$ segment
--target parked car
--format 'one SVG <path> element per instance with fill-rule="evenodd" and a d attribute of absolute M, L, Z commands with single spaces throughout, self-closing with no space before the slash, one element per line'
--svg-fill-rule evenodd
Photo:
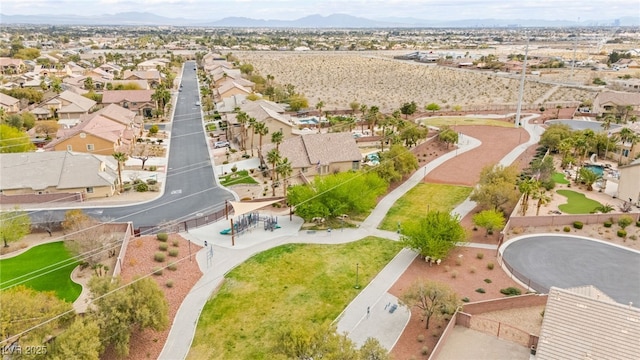
<path fill-rule="evenodd" d="M 218 148 L 229 147 L 230 145 L 228 141 L 216 141 L 214 144 L 214 148 Z"/>
<path fill-rule="evenodd" d="M 195 104 L 195 106 L 200 106 L 201 105 L 200 101 L 197 101 Z"/>

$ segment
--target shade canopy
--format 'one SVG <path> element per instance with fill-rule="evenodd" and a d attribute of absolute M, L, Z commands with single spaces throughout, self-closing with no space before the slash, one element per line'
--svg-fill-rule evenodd
<path fill-rule="evenodd" d="M 239 216 L 262 208 L 270 205 L 277 202 L 281 201 L 281 199 L 273 200 L 257 202 L 243 202 L 231 201 L 229 202 L 232 206 L 234 210 L 234 215 Z"/>

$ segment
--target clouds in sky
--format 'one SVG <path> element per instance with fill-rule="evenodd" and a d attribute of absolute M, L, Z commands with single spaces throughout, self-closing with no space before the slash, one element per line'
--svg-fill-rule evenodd
<path fill-rule="evenodd" d="M 501 19 L 594 20 L 612 19 L 627 16 L 640 16 L 640 0 L 609 0 L 605 1 L 587 0 L 2 0 L 1 13 L 9 15 L 60 14 L 97 15 L 122 12 L 137 11 L 149 12 L 166 17 L 214 20 L 232 16 L 239 16 L 260 19 L 294 19 L 313 14 L 327 15 L 341 13 L 373 19 L 392 17 L 411 17 L 423 19 L 448 20 L 495 18 Z"/>

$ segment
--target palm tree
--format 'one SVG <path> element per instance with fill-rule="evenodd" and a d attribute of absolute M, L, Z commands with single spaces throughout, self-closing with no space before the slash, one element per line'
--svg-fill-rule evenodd
<path fill-rule="evenodd" d="M 90 77 L 87 77 L 84 81 L 84 88 L 90 92 L 94 90 L 95 88 L 93 81 L 94 80 Z"/>
<path fill-rule="evenodd" d="M 293 171 L 291 162 L 287 159 L 289 158 L 283 158 L 279 163 L 276 170 L 277 174 L 278 174 L 283 177 L 284 197 L 286 198 L 288 183 L 288 179 L 290 175 L 291 175 Z"/>
<path fill-rule="evenodd" d="M 551 200 L 551 198 L 547 193 L 545 188 L 541 187 L 540 187 L 534 192 L 532 197 L 537 200 L 536 216 L 539 216 L 539 212 L 542 205 L 548 204 Z"/>
<path fill-rule="evenodd" d="M 171 98 L 171 93 L 163 86 L 161 85 L 156 88 L 154 93 L 150 96 L 152 100 L 156 101 L 156 106 L 162 115 L 164 115 L 165 109 L 166 104 L 170 102 Z"/>
<path fill-rule="evenodd" d="M 255 118 L 254 117 L 250 117 L 248 121 L 249 126 L 247 127 L 252 129 L 251 136 L 251 157 L 255 156 L 254 155 L 254 136 L 256 133 L 256 129 L 255 127 L 257 123 Z"/>
<path fill-rule="evenodd" d="M 278 151 L 279 151 L 279 146 L 283 141 L 284 139 L 282 131 L 278 131 L 273 133 L 272 132 L 271 141 L 271 142 L 275 144 L 276 146 L 275 150 Z"/>
<path fill-rule="evenodd" d="M 528 179 L 521 181 L 518 185 L 520 191 L 522 195 L 521 212 L 521 216 L 525 216 L 528 209 L 529 201 L 530 196 L 537 191 L 539 187 L 539 183 L 536 179 L 532 178 L 528 178 Z"/>
<path fill-rule="evenodd" d="M 126 161 L 128 157 L 126 153 L 120 152 L 116 152 L 111 155 L 117 160 L 118 164 L 118 175 L 120 187 L 121 194 L 124 190 L 122 179 L 122 164 Z"/>
<path fill-rule="evenodd" d="M 241 125 L 241 131 L 240 129 L 241 139 L 241 147 L 243 151 L 244 149 L 246 154 L 246 148 L 245 144 L 246 144 L 245 136 L 246 134 L 245 127 L 249 119 L 248 115 L 244 112 L 238 109 L 236 117 L 237 122 Z"/>
<path fill-rule="evenodd" d="M 619 139 L 622 143 L 622 146 L 620 148 L 620 153 L 618 162 L 622 164 L 622 158 L 625 153 L 625 147 L 630 145 L 626 156 L 630 156 L 632 152 L 633 148 L 635 144 L 638 140 L 638 136 L 634 132 L 634 131 L 624 126 L 619 133 Z"/>
<path fill-rule="evenodd" d="M 354 99 L 349 105 L 349 106 L 351 110 L 351 114 L 354 115 L 356 111 L 360 108 L 360 104 L 356 101 Z"/>
<path fill-rule="evenodd" d="M 267 135 L 269 131 L 269 129 L 264 122 L 257 122 L 254 126 L 254 130 L 259 136 L 259 143 L 258 154 L 261 159 L 262 157 L 262 144 L 263 136 Z"/>
<path fill-rule="evenodd" d="M 268 152 L 267 157 L 267 162 L 271 164 L 272 168 L 272 184 L 276 184 L 277 178 L 276 165 L 280 162 L 281 158 L 279 151 L 277 149 L 273 149 Z M 275 197 L 275 186 L 272 185 L 273 189 L 273 194 Z"/>
<path fill-rule="evenodd" d="M 597 180 L 599 176 L 593 171 L 590 169 L 584 167 L 580 169 L 579 173 L 580 181 L 584 183 L 587 187 L 587 191 L 592 191 L 593 189 L 593 185 Z"/>
<path fill-rule="evenodd" d="M 319 101 L 316 105 L 315 107 L 319 112 L 319 120 L 322 116 L 322 108 L 324 107 L 325 103 L 323 101 Z"/>

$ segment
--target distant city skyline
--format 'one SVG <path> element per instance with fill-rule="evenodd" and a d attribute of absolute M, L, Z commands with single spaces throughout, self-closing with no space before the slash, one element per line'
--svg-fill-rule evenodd
<path fill-rule="evenodd" d="M 191 19 L 216 20 L 228 17 L 243 17 L 270 20 L 291 20 L 314 14 L 327 15 L 338 13 L 372 19 L 402 18 L 407 17 L 430 20 L 499 19 L 533 19 L 579 21 L 601 21 L 632 16 L 640 17 L 640 0 L 609 0 L 605 2 L 593 0 L 525 0 L 515 1 L 493 0 L 1 0 L 0 13 L 7 15 L 70 15 L 93 16 L 126 12 L 147 12 L 166 17 Z"/>

